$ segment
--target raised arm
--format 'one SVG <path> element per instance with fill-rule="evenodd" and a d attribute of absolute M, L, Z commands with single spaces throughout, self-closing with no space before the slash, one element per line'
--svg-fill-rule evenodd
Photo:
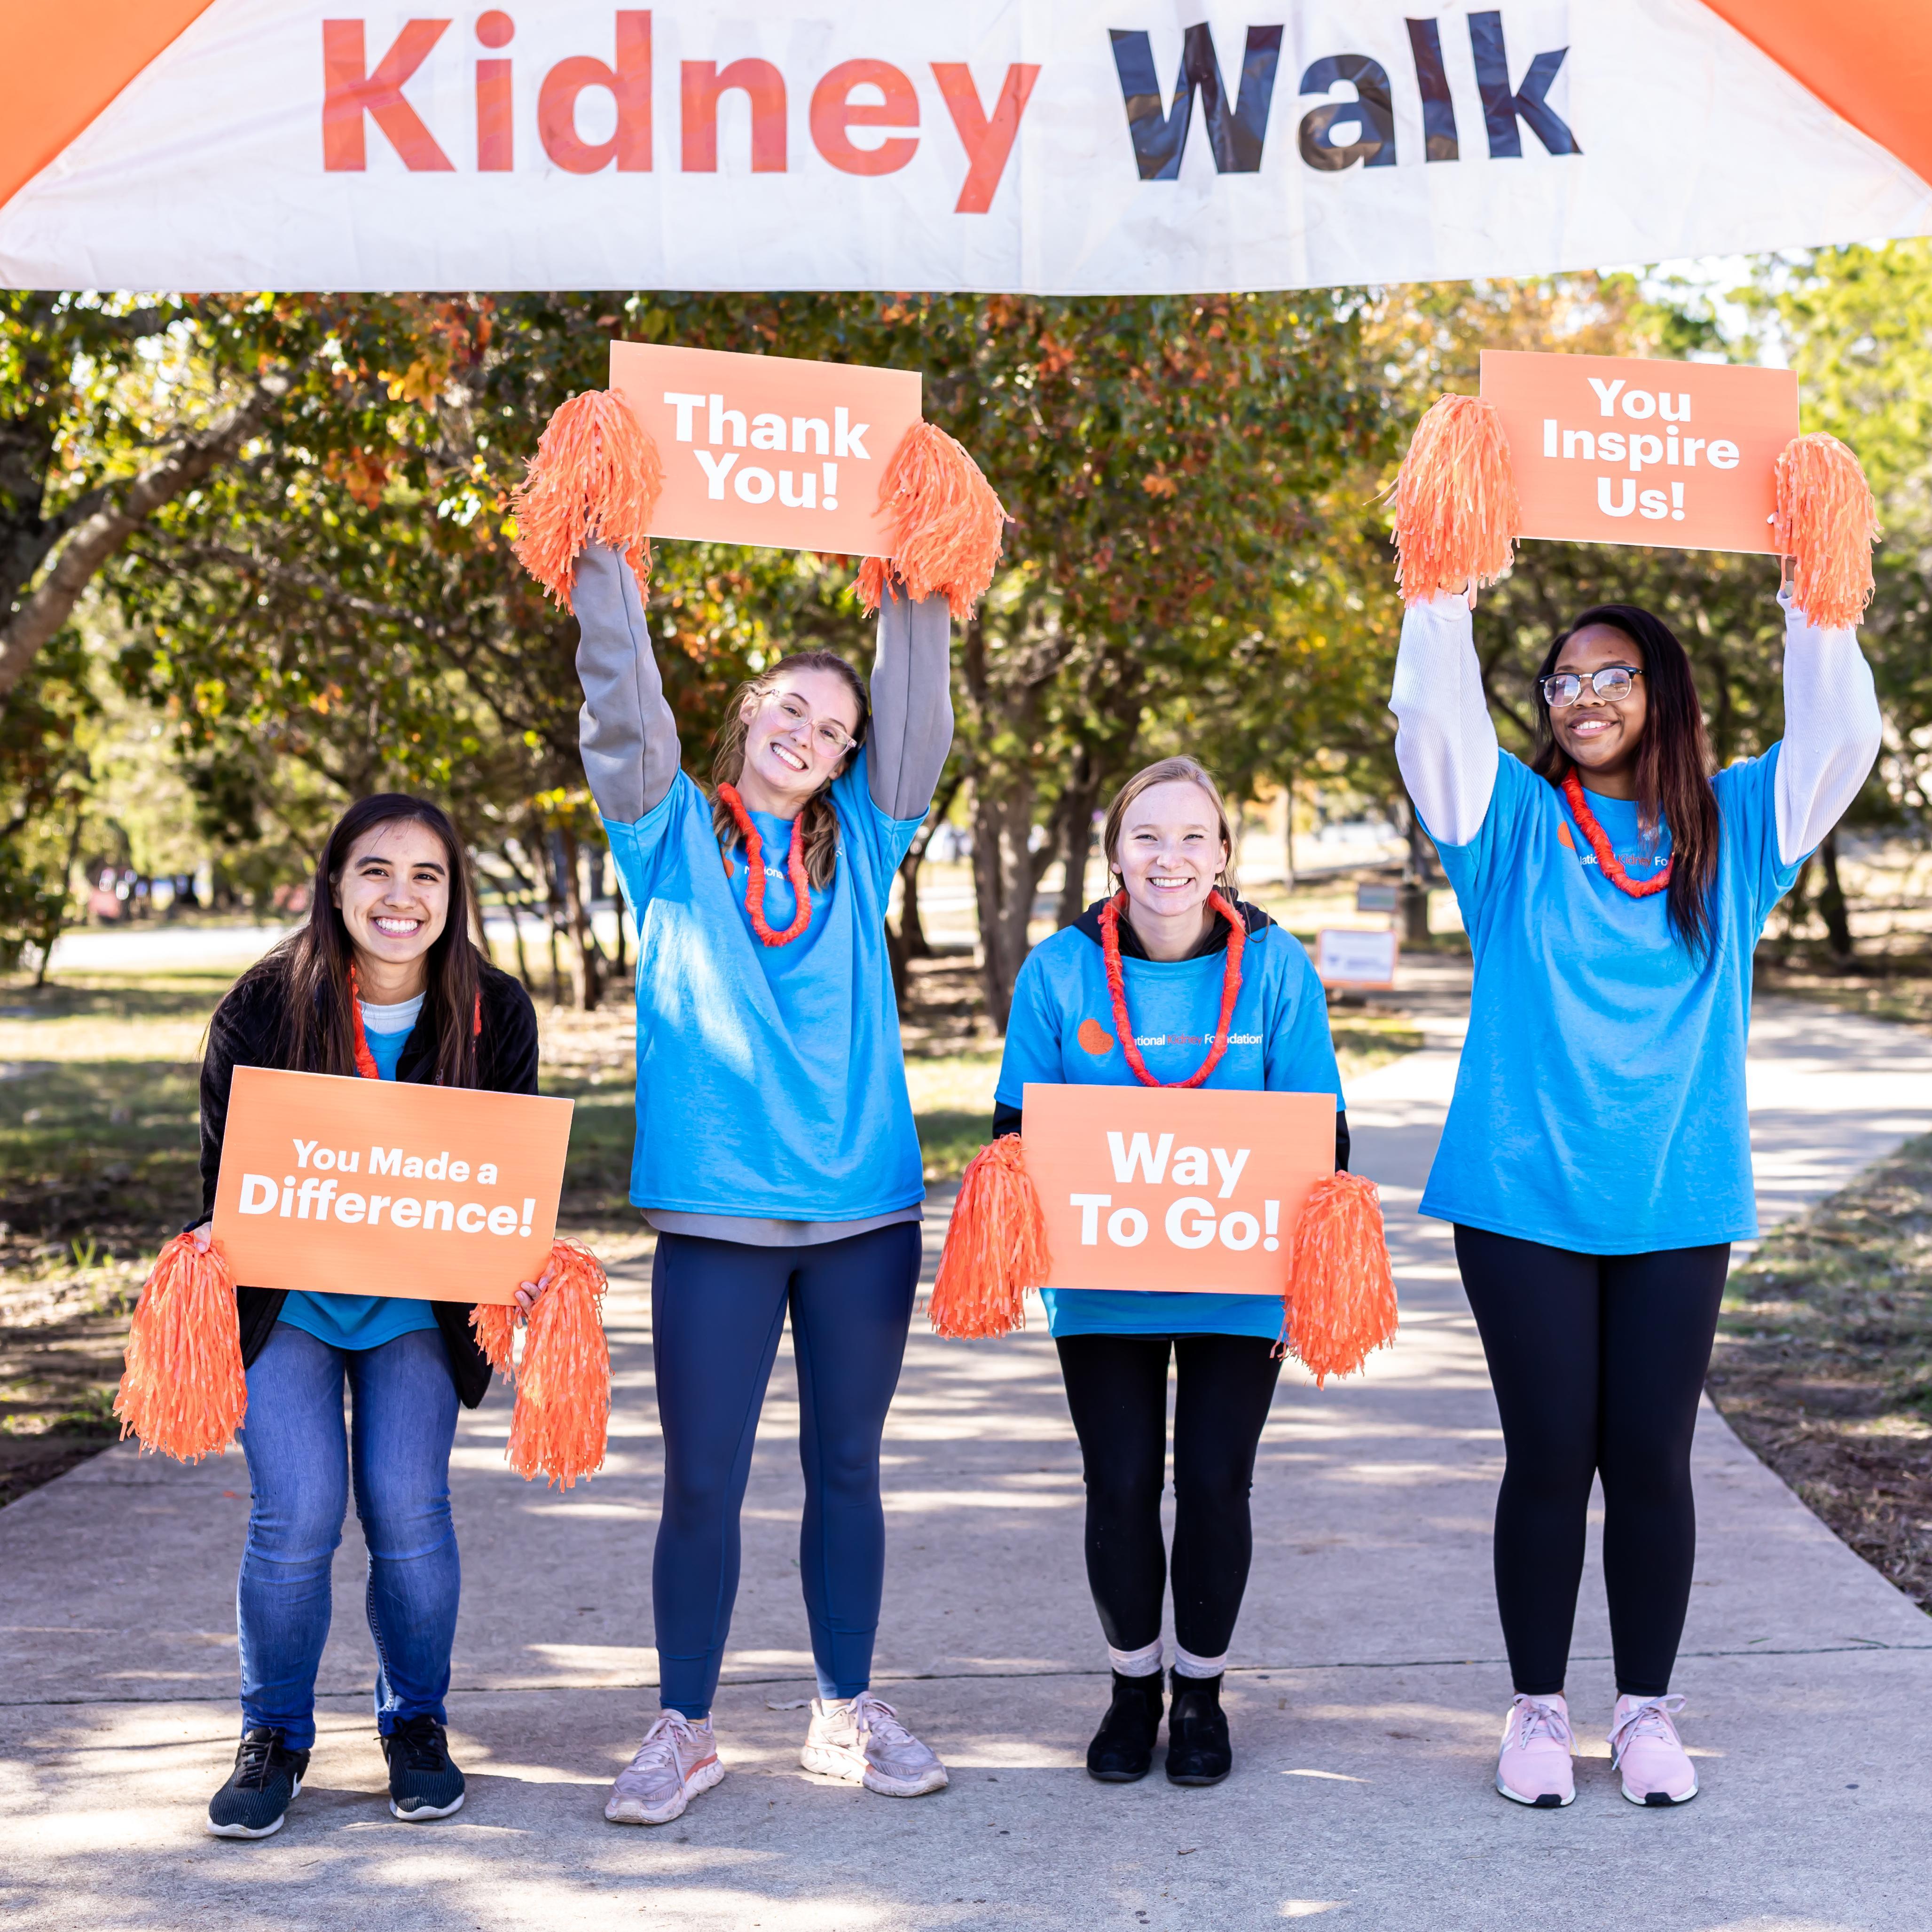
<path fill-rule="evenodd" d="M 1823 630 L 1813 626 L 1785 587 L 1778 596 L 1786 616 L 1784 674 L 1786 727 L 1776 776 L 1775 813 L 1780 860 L 1790 866 L 1816 848 L 1855 798 L 1869 774 L 1881 746 L 1882 728 L 1872 672 L 1860 651 L 1853 629 Z"/>
<path fill-rule="evenodd" d="M 928 809 L 952 744 L 954 722 L 950 700 L 950 616 L 946 597 L 938 594 L 916 602 L 888 593 L 879 610 L 877 651 L 870 686 L 872 720 L 867 752 L 869 789 L 874 804 L 890 818 L 903 821 L 922 818 Z"/>
<path fill-rule="evenodd" d="M 1448 594 L 1410 605 L 1405 613 L 1389 708 L 1398 718 L 1396 753 L 1405 784 L 1427 830 L 1438 843 L 1457 847 L 1473 841 L 1487 812 L 1495 783 L 1498 748 L 1473 644 L 1471 610 L 1464 597 Z"/>
<path fill-rule="evenodd" d="M 574 603 L 581 632 L 575 664 L 586 699 L 580 713 L 579 742 L 586 779 L 602 816 L 615 824 L 634 824 L 667 796 L 680 767 L 680 748 L 674 719 L 664 698 L 636 580 L 618 550 L 609 546 L 592 545 L 577 560 Z"/>

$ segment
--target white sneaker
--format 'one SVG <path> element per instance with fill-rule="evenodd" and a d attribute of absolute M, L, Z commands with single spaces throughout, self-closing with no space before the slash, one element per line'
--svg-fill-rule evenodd
<path fill-rule="evenodd" d="M 882 1795 L 910 1798 L 944 1789 L 949 1781 L 946 1769 L 937 1755 L 902 1724 L 893 1708 L 868 1692 L 847 1702 L 812 1700 L 811 1723 L 800 1762 L 808 1770 L 856 1784 Z"/>
<path fill-rule="evenodd" d="M 677 1712 L 665 1710 L 651 1727 L 629 1766 L 617 1777 L 604 1811 L 608 1821 L 628 1824 L 660 1825 L 675 1820 L 686 1810 L 689 1800 L 717 1785 L 724 1772 L 717 1755 L 711 1720 L 693 1721 Z"/>

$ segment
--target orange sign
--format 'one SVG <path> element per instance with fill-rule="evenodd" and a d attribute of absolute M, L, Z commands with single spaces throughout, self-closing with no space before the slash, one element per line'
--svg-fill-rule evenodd
<path fill-rule="evenodd" d="M 1528 538 L 1771 553 L 1776 458 L 1799 430 L 1797 378 L 1792 371 L 1737 365 L 1565 354 L 1484 351 L 1480 357 L 1480 394 L 1497 406 L 1507 436 Z"/>
<path fill-rule="evenodd" d="M 610 387 L 628 403 L 655 440 L 664 466 L 664 483 L 650 527 L 652 536 L 865 555 L 885 554 L 887 546 L 878 512 L 880 481 L 903 435 L 922 417 L 922 378 L 917 372 L 619 341 L 611 345 Z"/>
<path fill-rule="evenodd" d="M 1293 1229 L 1310 1186 L 1334 1172 L 1336 1106 L 1334 1095 L 1228 1090 L 1131 1088 L 1028 1083 L 1024 1088 L 1023 1143 L 1027 1170 L 1043 1207 L 1054 1287 L 1280 1294 L 1285 1288 Z"/>
<path fill-rule="evenodd" d="M 234 1070 L 212 1226 L 239 1282 L 270 1288 L 471 1302 L 509 1303 L 519 1282 L 535 1279 L 552 1246 L 574 1103 L 561 1099 L 241 1067 Z"/>

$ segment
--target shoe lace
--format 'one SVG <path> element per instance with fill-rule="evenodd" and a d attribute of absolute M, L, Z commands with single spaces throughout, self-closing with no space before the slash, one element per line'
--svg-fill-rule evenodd
<path fill-rule="evenodd" d="M 896 1708 L 868 1691 L 854 1699 L 849 1709 L 860 1735 L 874 1734 L 888 1744 L 915 1742 L 908 1729 L 899 1720 Z"/>
<path fill-rule="evenodd" d="M 1526 1746 L 1546 1737 L 1568 1750 L 1574 1750 L 1574 1734 L 1564 1713 L 1551 1702 L 1520 1694 L 1514 1698 L 1514 1708 L 1519 1714 L 1517 1740 L 1518 1746 Z"/>
<path fill-rule="evenodd" d="M 1647 1698 L 1634 1705 L 1614 1726 L 1609 1738 L 1613 1768 L 1618 1764 L 1625 1750 L 1638 1737 L 1648 1736 L 1666 1739 L 1672 1744 L 1682 1745 L 1671 1714 L 1683 1707 L 1685 1700 L 1681 1694 Z"/>
<path fill-rule="evenodd" d="M 433 1718 L 425 1714 L 404 1721 L 392 1734 L 392 1744 L 400 1751 L 406 1770 L 433 1772 L 442 1769 L 448 1756 L 440 1727 Z"/>
<path fill-rule="evenodd" d="M 631 1769 L 639 1772 L 668 1768 L 676 1770 L 680 1754 L 694 1754 L 698 1739 L 697 1726 L 682 1713 L 666 1709 L 651 1726 L 632 1761 Z"/>
<path fill-rule="evenodd" d="M 264 1790 L 268 1783 L 275 1756 L 283 1748 L 283 1733 L 270 1732 L 261 1736 L 250 1735 L 244 1737 L 240 1747 L 233 1783 L 238 1790 Z"/>

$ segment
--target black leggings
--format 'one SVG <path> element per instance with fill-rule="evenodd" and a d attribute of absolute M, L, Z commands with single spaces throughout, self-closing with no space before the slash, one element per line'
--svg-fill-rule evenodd
<path fill-rule="evenodd" d="M 1061 1338 L 1057 1342 L 1072 1420 L 1082 1447 L 1087 1497 L 1085 1550 L 1088 1577 L 1106 1642 L 1115 1650 L 1138 1651 L 1160 1639 L 1167 1567 L 1160 1513 L 1167 1456 L 1167 1390 L 1170 1350 L 1178 1370 L 1173 1444 L 1176 1510 L 1172 1560 L 1175 1642 L 1197 1657 L 1216 1658 L 1229 1648 L 1252 1553 L 1249 1501 L 1256 1451 L 1280 1370 L 1272 1342 L 1257 1337 L 1208 1334 L 1173 1336 L 1088 1335 Z"/>
<path fill-rule="evenodd" d="M 1586 1516 L 1594 1475 L 1600 1474 L 1604 1494 L 1604 1560 L 1618 1690 L 1621 1694 L 1658 1696 L 1667 1693 L 1693 1580 L 1696 1532 L 1690 1460 L 1695 1420 L 1728 1267 L 1728 1244 L 1611 1257 L 1582 1254 L 1459 1226 L 1454 1230 L 1459 1269 L 1478 1325 L 1502 1419 L 1507 1461 L 1496 1511 L 1494 1564 L 1499 1611 L 1516 1692 L 1538 1696 L 1562 1692 L 1585 1552 Z"/>

